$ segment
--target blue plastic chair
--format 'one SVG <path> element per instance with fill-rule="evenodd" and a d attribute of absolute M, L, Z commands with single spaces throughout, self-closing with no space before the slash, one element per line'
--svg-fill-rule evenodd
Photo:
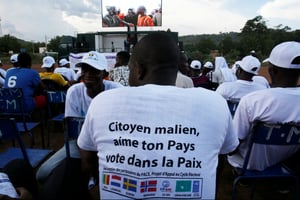
<path fill-rule="evenodd" d="M 257 179 L 264 180 L 269 179 L 273 181 L 277 179 L 288 178 L 293 180 L 295 184 L 296 192 L 296 199 L 299 199 L 299 181 L 296 174 L 288 168 L 282 163 L 277 164 L 269 167 L 262 171 L 252 170 L 248 170 L 247 168 L 251 154 L 252 148 L 254 144 L 271 145 L 280 145 L 284 146 L 291 145 L 300 145 L 300 123 L 284 123 L 270 124 L 259 121 L 255 121 L 252 126 L 251 138 L 248 145 L 248 148 L 242 168 L 234 168 L 235 172 L 237 173 L 237 177 L 234 179 L 232 193 L 232 199 L 236 199 L 237 188 L 237 184 L 242 180 L 254 180 L 252 187 L 251 198 L 253 198 L 254 193 Z"/>
<path fill-rule="evenodd" d="M 66 117 L 64 120 L 65 126 L 64 124 L 65 130 L 65 139 L 66 157 L 69 158 L 70 158 L 70 153 L 69 140 L 72 139 L 77 139 L 80 133 L 85 118 L 83 117 Z"/>
<path fill-rule="evenodd" d="M 32 132 L 34 128 L 39 127 L 37 126 L 42 126 L 42 122 L 40 121 L 33 121 L 31 117 L 32 113 L 29 113 L 24 111 L 23 99 L 23 90 L 20 88 L 0 88 L 0 117 L 6 118 L 10 118 L 12 117 L 16 119 L 18 129 L 20 132 L 24 132 L 30 135 L 31 139 L 31 146 L 33 146 L 35 142 L 34 141 L 34 137 Z M 42 127 L 40 132 L 41 134 L 42 146 L 45 147 L 44 136 L 44 132 Z"/>
<path fill-rule="evenodd" d="M 47 98 L 48 116 L 47 126 L 48 130 L 48 141 L 47 146 L 49 147 L 50 143 L 50 139 L 51 125 L 50 127 L 51 122 L 58 122 L 63 124 L 64 118 L 64 114 L 66 95 L 66 90 L 62 90 L 52 91 L 47 90 L 46 92 Z M 55 111 L 57 111 L 60 113 L 55 113 Z"/>
<path fill-rule="evenodd" d="M 21 134 L 18 129 L 17 124 L 14 118 L 0 118 L 0 141 L 2 142 L 7 141 L 12 142 L 13 146 L 11 147 L 6 148 L 4 152 L 0 152 L 0 168 L 3 168 L 6 164 L 12 160 L 19 158 L 25 159 L 33 168 L 35 168 L 50 155 L 53 151 L 48 149 L 28 148 L 27 149 L 22 139 Z M 18 145 L 14 145 L 17 140 Z"/>

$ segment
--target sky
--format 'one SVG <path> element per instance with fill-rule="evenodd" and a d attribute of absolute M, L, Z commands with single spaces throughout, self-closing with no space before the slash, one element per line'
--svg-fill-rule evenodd
<path fill-rule="evenodd" d="M 230 32 L 239 32 L 244 26 L 247 21 L 259 15 L 263 16 L 269 28 L 273 28 L 278 25 L 288 26 L 293 30 L 300 29 L 300 0 L 233 0 L 162 0 L 163 25 L 159 28 L 152 28 L 149 30 L 165 30 L 170 29 L 171 31 L 178 32 L 179 36 L 203 34 L 214 34 Z M 97 32 L 111 30 L 102 28 L 101 21 L 102 17 L 101 12 L 101 0 L 28 0 L 24 1 L 18 0 L 1 0 L 0 5 L 0 9 L 1 27 L 0 32 L 1 36 L 8 34 L 27 41 L 38 42 L 43 42 L 48 41 L 56 36 L 69 35 L 74 36 L 78 33 Z M 143 2 L 146 4 L 150 1 L 160 2 L 160 0 L 102 0 L 113 2 L 133 2 L 137 5 Z"/>

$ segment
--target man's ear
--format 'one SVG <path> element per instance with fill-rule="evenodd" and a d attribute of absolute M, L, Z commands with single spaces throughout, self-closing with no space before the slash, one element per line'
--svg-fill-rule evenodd
<path fill-rule="evenodd" d="M 138 78 L 139 80 L 143 80 L 145 77 L 147 73 L 147 71 L 145 65 L 137 63 L 136 65 L 138 69 L 137 73 L 138 71 Z"/>

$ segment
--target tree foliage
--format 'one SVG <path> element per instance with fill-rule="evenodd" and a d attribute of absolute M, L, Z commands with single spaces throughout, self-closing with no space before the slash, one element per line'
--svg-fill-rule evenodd
<path fill-rule="evenodd" d="M 187 36 L 180 38 L 183 42 L 185 51 L 189 53 L 189 55 L 193 55 L 195 51 L 199 56 L 201 51 L 203 57 L 205 57 L 208 52 L 214 50 L 218 50 L 219 54 L 225 57 L 230 60 L 235 60 L 236 57 L 244 56 L 248 54 L 251 50 L 255 50 L 258 56 L 262 59 L 268 56 L 271 50 L 275 45 L 284 41 L 292 40 L 295 41 L 300 41 L 300 30 L 291 31 L 290 27 L 280 24 L 272 28 L 267 27 L 266 22 L 262 16 L 257 16 L 252 19 L 248 20 L 245 24 L 240 33 L 221 33 L 217 35 L 201 35 L 197 37 L 193 35 L 194 36 L 189 37 Z"/>
<path fill-rule="evenodd" d="M 5 35 L 2 37 L 0 37 L 0 52 L 7 53 L 10 51 L 17 52 L 19 52 L 21 47 L 21 45 L 18 39 L 15 37 L 8 34 L 9 35 Z"/>

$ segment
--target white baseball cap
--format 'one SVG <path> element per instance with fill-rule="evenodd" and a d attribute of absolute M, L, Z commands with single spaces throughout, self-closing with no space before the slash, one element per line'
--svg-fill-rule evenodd
<path fill-rule="evenodd" d="M 43 66 L 42 64 L 41 68 L 51 68 L 55 62 L 54 58 L 50 56 L 47 56 L 43 58 Z"/>
<path fill-rule="evenodd" d="M 18 61 L 18 54 L 13 54 L 10 58 L 10 62 L 13 63 L 19 62 Z"/>
<path fill-rule="evenodd" d="M 209 61 L 207 61 L 204 65 L 205 68 L 213 69 L 213 63 Z"/>
<path fill-rule="evenodd" d="M 264 60 L 264 62 L 269 62 L 274 65 L 283 68 L 298 69 L 300 68 L 300 64 L 294 64 L 292 63 L 295 58 L 300 56 L 300 43 L 295 41 L 287 41 L 289 42 L 284 42 L 279 44 L 273 48 L 268 59 Z"/>
<path fill-rule="evenodd" d="M 64 58 L 59 61 L 59 66 L 63 66 L 70 63 L 67 59 Z"/>
<path fill-rule="evenodd" d="M 199 70 L 201 69 L 201 62 L 198 60 L 193 60 L 190 65 L 190 67 L 194 69 Z"/>
<path fill-rule="evenodd" d="M 84 63 L 96 69 L 100 70 L 104 70 L 108 72 L 109 72 L 108 68 L 108 64 L 106 59 L 104 55 L 99 53 L 100 52 L 94 51 L 90 51 L 83 56 L 82 60 L 78 63 L 79 65 Z"/>
<path fill-rule="evenodd" d="M 235 64 L 237 64 L 245 71 L 249 73 L 257 75 L 259 70 L 261 66 L 261 62 L 255 57 L 250 55 L 249 56 L 245 56 L 241 61 L 237 61 L 237 63 Z"/>

